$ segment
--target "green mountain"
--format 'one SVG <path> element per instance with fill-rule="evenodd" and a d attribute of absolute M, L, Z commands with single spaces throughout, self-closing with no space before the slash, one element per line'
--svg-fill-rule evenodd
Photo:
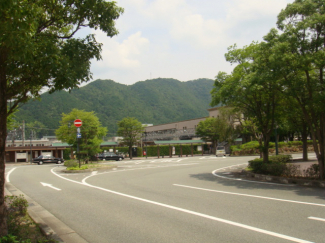
<path fill-rule="evenodd" d="M 20 107 L 16 115 L 18 121 L 25 120 L 26 123 L 32 122 L 36 120 L 42 123 L 47 127 L 51 129 L 58 129 L 62 113 L 68 113 L 74 108 L 89 111 L 94 111 L 99 118 L 102 124 L 107 127 L 111 135 L 115 134 L 117 127 L 116 123 L 126 117 L 134 117 L 144 124 L 153 124 L 155 125 L 202 117 L 208 116 L 208 110 L 211 98 L 210 94 L 213 84 L 213 80 L 209 79 L 200 79 L 192 81 L 183 82 L 173 79 L 160 79 L 141 81 L 131 85 L 126 85 L 117 83 L 111 80 L 97 80 L 71 92 L 61 91 L 52 94 L 44 93 L 41 97 L 41 101 L 32 100 Z M 49 131 L 48 135 L 52 134 Z"/>

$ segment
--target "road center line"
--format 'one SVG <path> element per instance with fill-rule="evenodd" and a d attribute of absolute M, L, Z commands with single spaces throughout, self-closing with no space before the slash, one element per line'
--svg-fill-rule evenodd
<path fill-rule="evenodd" d="M 277 201 L 294 203 L 299 204 L 309 205 L 316 206 L 325 207 L 325 204 L 321 204 L 313 203 L 298 201 L 290 200 L 275 198 L 261 196 L 246 194 L 236 193 L 224 191 L 215 190 L 202 188 L 189 186 L 176 184 L 172 184 L 175 186 L 187 188 L 199 190 L 212 192 L 219 193 L 228 194 L 233 195 L 250 197 L 264 199 Z"/>
<path fill-rule="evenodd" d="M 96 186 L 87 183 L 87 182 L 83 181 L 82 183 L 74 180 L 68 179 L 54 172 L 54 167 L 51 171 L 53 174 L 63 179 L 79 184 L 83 185 L 103 191 L 111 193 L 117 195 L 125 197 L 144 202 L 163 207 L 190 214 L 193 215 L 212 220 L 239 227 L 242 228 L 260 233 L 261 233 L 287 240 L 294 242 L 303 243 L 312 243 L 312 242 L 285 235 L 266 230 L 243 224 L 224 219 L 208 215 L 193 211 L 177 207 L 171 205 L 165 204 L 150 200 L 126 194 Z"/>

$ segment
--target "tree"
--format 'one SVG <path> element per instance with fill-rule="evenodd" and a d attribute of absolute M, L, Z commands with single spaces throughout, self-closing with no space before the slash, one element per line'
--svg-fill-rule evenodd
<path fill-rule="evenodd" d="M 275 121 L 281 112 L 280 106 L 281 96 L 281 87 L 278 81 L 279 77 L 277 69 L 271 65 L 268 59 L 270 55 L 270 43 L 259 43 L 254 43 L 239 50 L 235 45 L 230 47 L 225 59 L 232 64 L 237 64 L 230 75 L 220 71 L 215 80 L 213 91 L 211 91 L 212 99 L 211 105 L 216 105 L 221 103 L 227 106 L 235 108 L 243 112 L 244 117 L 251 119 L 258 128 L 258 132 L 262 134 L 260 148 L 263 155 L 263 161 L 268 163 L 268 151 L 270 139 L 275 125 Z"/>
<path fill-rule="evenodd" d="M 282 34 L 274 34 L 275 30 L 271 31 L 266 38 L 269 42 L 273 41 L 277 44 L 273 50 L 273 55 L 272 60 L 276 60 L 277 65 L 281 68 L 283 79 L 282 84 L 287 94 L 296 100 L 303 114 L 303 118 L 308 125 L 313 142 L 313 146 L 317 157 L 320 170 L 320 175 L 321 179 L 325 179 L 325 109 L 324 105 L 325 101 L 325 83 L 324 78 L 325 56 L 325 29 L 324 20 L 325 16 L 324 1 L 316 0 L 295 0 L 292 4 L 288 4 L 286 8 L 279 13 L 277 25 Z"/>
<path fill-rule="evenodd" d="M 212 143 L 213 149 L 213 153 L 215 153 L 218 142 L 226 140 L 227 129 L 229 129 L 229 124 L 227 124 L 226 120 L 221 118 L 207 117 L 204 121 L 200 121 L 197 126 L 196 129 L 196 135 L 200 136 L 204 141 L 211 141 Z"/>
<path fill-rule="evenodd" d="M 115 27 L 115 21 L 124 10 L 118 7 L 115 2 L 109 2 L 102 0 L 89 0 L 79 1 L 75 0 L 61 1 L 41 0 L 37 1 L 23 0 L 0 1 L 0 132 L 0 236 L 7 235 L 7 229 L 5 213 L 4 194 L 5 170 L 5 144 L 7 128 L 7 117 L 14 112 L 18 105 L 32 98 L 39 97 L 41 89 L 45 87 L 51 92 L 64 89 L 70 90 L 77 87 L 81 83 L 91 80 L 90 65 L 90 60 L 94 58 L 101 59 L 101 44 L 97 43 L 94 35 L 89 35 L 84 38 L 74 38 L 75 33 L 84 27 L 103 30 L 110 38 L 118 33 Z"/>
<path fill-rule="evenodd" d="M 87 163 L 90 157 L 100 152 L 100 145 L 103 141 L 102 139 L 107 133 L 107 128 L 101 126 L 101 124 L 94 112 L 87 112 L 82 110 L 74 109 L 68 114 L 62 114 L 62 119 L 60 123 L 60 127 L 56 130 L 56 134 L 57 138 L 64 142 L 70 143 L 76 152 L 77 150 L 77 157 L 79 160 L 82 159 Z M 82 127 L 80 127 L 81 134 L 81 138 L 77 139 L 77 129 L 73 123 L 76 118 L 81 119 L 82 123 Z"/>
<path fill-rule="evenodd" d="M 141 138 L 143 131 L 144 133 L 144 128 L 142 124 L 136 118 L 126 117 L 117 123 L 118 127 L 118 129 L 117 134 L 122 137 L 123 137 L 122 142 L 128 146 L 129 150 L 130 159 L 132 159 L 132 148 Z"/>

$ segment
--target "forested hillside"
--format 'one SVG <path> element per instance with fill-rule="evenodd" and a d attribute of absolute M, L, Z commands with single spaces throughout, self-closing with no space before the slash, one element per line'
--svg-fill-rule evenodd
<path fill-rule="evenodd" d="M 211 98 L 210 94 L 213 84 L 213 80 L 207 79 L 200 79 L 192 81 L 183 82 L 173 79 L 164 79 L 163 78 L 138 82 L 132 85 L 126 85 L 117 83 L 111 80 L 97 80 L 79 89 L 74 90 L 70 93 L 62 91 L 51 94 L 45 93 L 41 96 L 41 101 L 30 101 L 22 106 L 16 114 L 16 119 L 21 122 L 23 119 L 27 123 L 32 122 L 36 120 L 44 124 L 47 128 L 54 129 L 58 128 L 62 113 L 68 113 L 74 108 L 81 109 L 87 111 L 94 111 L 99 118 L 102 124 L 108 128 L 110 135 L 114 135 L 117 129 L 116 122 L 128 116 L 137 118 L 141 122 L 145 124 L 160 124 L 207 116 L 209 105 Z M 52 134 L 48 131 L 48 135 Z"/>

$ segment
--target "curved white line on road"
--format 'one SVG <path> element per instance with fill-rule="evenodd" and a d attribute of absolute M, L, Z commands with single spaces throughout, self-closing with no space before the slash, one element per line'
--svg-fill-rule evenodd
<path fill-rule="evenodd" d="M 10 182 L 10 174 L 18 167 L 14 167 L 16 168 L 12 168 L 8 173 L 7 171 L 6 182 L 10 183 L 8 182 Z"/>
<path fill-rule="evenodd" d="M 51 171 L 53 174 L 68 181 L 72 182 L 86 186 L 106 192 L 121 196 L 132 199 L 159 206 L 182 212 L 193 215 L 212 220 L 231 225 L 235 226 L 260 233 L 288 240 L 293 242 L 302 243 L 312 243 L 312 242 L 293 237 L 281 234 L 266 230 L 247 225 L 228 220 L 212 216 L 189 210 L 158 202 L 126 194 L 111 190 L 96 186 L 90 184 L 84 181 L 84 179 L 82 183 L 74 180 L 68 179 L 60 175 L 59 175 L 53 171 L 54 167 Z"/>
<path fill-rule="evenodd" d="M 296 185 L 282 184 L 266 182 L 255 181 L 242 179 L 240 178 L 232 178 L 224 176 L 218 175 L 217 173 L 218 171 L 233 167 L 235 167 L 241 165 L 248 164 L 246 163 L 242 163 L 244 164 L 239 164 L 230 166 L 217 169 L 213 171 L 212 172 L 213 175 L 220 178 L 224 179 L 233 180 L 241 181 L 253 183 L 265 184 L 274 185 L 284 186 L 291 187 Z"/>
<path fill-rule="evenodd" d="M 222 191 L 209 189 L 196 187 L 189 186 L 176 184 L 172 184 L 175 186 L 187 188 L 199 190 L 213 192 L 227 194 L 233 195 L 250 197 L 262 199 L 272 200 L 277 201 L 288 202 L 292 203 L 308 205 L 325 207 L 325 204 L 321 204 L 313 203 L 298 201 L 283 199 L 268 197 L 254 195 L 237 193 Z"/>
<path fill-rule="evenodd" d="M 316 220 L 325 222 L 325 219 L 324 218 L 312 217 L 308 217 L 308 219 Z"/>

